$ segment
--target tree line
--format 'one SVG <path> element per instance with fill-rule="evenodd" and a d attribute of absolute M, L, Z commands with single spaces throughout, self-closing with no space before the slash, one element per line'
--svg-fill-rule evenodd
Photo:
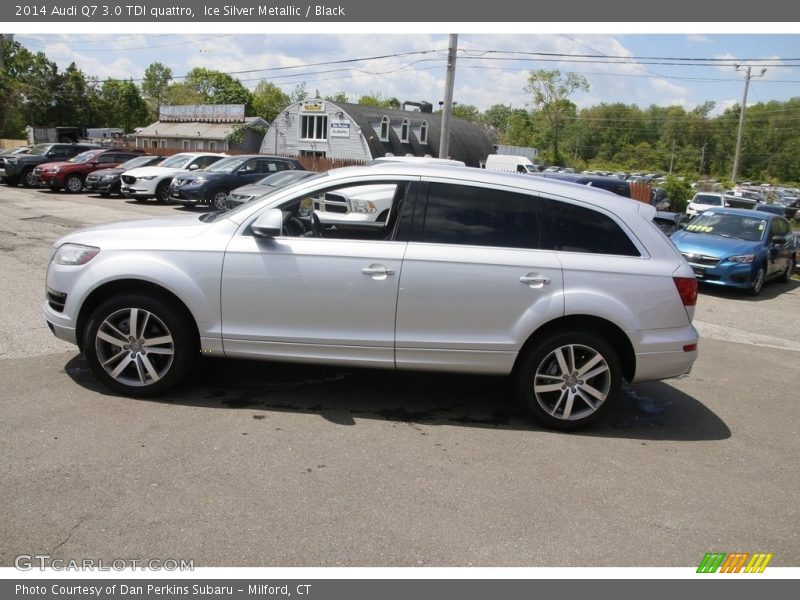
<path fill-rule="evenodd" d="M 453 115 L 484 125 L 495 143 L 539 148 L 538 162 L 572 167 L 578 170 L 591 169 L 657 172 L 697 177 L 729 178 L 732 169 L 740 106 L 733 106 L 714 116 L 715 103 L 709 101 L 689 110 L 679 106 L 650 106 L 646 108 L 622 103 L 603 103 L 579 110 L 570 97 L 575 91 L 590 91 L 589 82 L 581 75 L 553 70 L 531 71 L 525 90 L 531 99 L 527 108 L 497 104 L 483 111 L 472 105 L 454 103 Z M 244 104 L 246 116 L 259 116 L 270 122 L 287 106 L 310 95 L 304 82 L 288 94 L 272 83 L 264 80 L 251 91 L 229 74 L 200 67 L 193 68 L 177 82 L 170 68 L 156 62 L 148 66 L 141 81 L 114 79 L 101 80 L 86 75 L 72 62 L 63 72 L 42 52 L 33 53 L 17 43 L 5 40 L 0 81 L 0 138 L 22 138 L 25 125 L 47 126 L 118 127 L 130 132 L 157 120 L 160 106 L 179 104 Z M 741 179 L 800 183 L 800 97 L 784 101 L 761 102 L 747 107 L 745 132 L 740 164 Z M 399 109 L 400 100 L 373 92 L 352 99 L 359 104 Z M 324 97 L 335 102 L 348 102 L 348 93 L 340 91 Z"/>

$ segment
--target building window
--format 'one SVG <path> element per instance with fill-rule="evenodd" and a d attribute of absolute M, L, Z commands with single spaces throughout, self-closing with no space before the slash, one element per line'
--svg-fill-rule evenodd
<path fill-rule="evenodd" d="M 182 143 L 182 149 L 185 151 L 189 151 L 191 148 L 191 144 L 189 140 L 183 140 Z"/>
<path fill-rule="evenodd" d="M 158 140 L 151 140 L 150 143 L 152 148 L 157 148 L 158 146 Z"/>
<path fill-rule="evenodd" d="M 328 115 L 301 115 L 301 133 L 300 138 L 310 140 L 327 140 L 328 119 Z"/>
<path fill-rule="evenodd" d="M 160 140 L 159 143 L 159 147 L 162 148 L 166 148 L 167 146 L 167 140 Z"/>
<path fill-rule="evenodd" d="M 195 149 L 196 151 L 200 151 L 204 150 L 204 143 L 202 140 L 199 140 L 195 141 Z"/>
<path fill-rule="evenodd" d="M 385 142 L 389 142 L 389 136 L 390 120 L 388 116 L 384 116 L 381 121 L 380 136 L 380 141 Z"/>
<path fill-rule="evenodd" d="M 409 143 L 410 123 L 409 119 L 405 118 L 402 122 L 401 127 L 401 143 Z"/>
<path fill-rule="evenodd" d="M 215 152 L 217 148 L 216 147 L 216 142 L 212 141 L 210 141 L 209 144 L 209 151 Z"/>
<path fill-rule="evenodd" d="M 325 157 L 326 155 L 325 151 L 308 150 L 300 149 L 300 156 L 317 157 Z"/>
<path fill-rule="evenodd" d="M 421 125 L 420 130 L 419 140 L 421 144 L 428 144 L 428 121 L 423 121 Z"/>

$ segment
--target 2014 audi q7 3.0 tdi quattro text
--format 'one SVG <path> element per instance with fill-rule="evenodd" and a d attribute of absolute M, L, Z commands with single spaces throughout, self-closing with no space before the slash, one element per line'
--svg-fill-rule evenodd
<path fill-rule="evenodd" d="M 180 383 L 199 354 L 415 370 L 514 375 L 520 397 L 534 418 L 553 428 L 573 429 L 591 422 L 609 409 L 625 380 L 633 382 L 669 378 L 687 373 L 696 359 L 698 335 L 692 323 L 698 285 L 690 266 L 653 222 L 654 207 L 583 186 L 463 167 L 390 164 L 344 169 L 317 175 L 231 211 L 107 224 L 72 233 L 55 243 L 48 271 L 44 316 L 55 336 L 78 345 L 97 377 L 113 390 L 131 396 L 157 395 Z M 361 186 L 393 186 L 391 209 L 386 220 L 323 223 L 312 207 L 328 194 L 354 195 Z"/>

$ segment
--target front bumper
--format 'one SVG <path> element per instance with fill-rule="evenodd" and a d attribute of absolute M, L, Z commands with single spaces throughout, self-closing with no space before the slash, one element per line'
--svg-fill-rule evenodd
<path fill-rule="evenodd" d="M 96 179 L 89 179 L 88 177 L 84 184 L 85 189 L 90 191 L 103 192 L 110 192 L 118 181 L 119 180 L 113 180 L 109 181 Z"/>
<path fill-rule="evenodd" d="M 190 188 L 182 188 L 170 187 L 170 199 L 176 202 L 187 205 L 195 205 L 209 202 L 206 198 L 206 188 L 202 187 Z"/>
<path fill-rule="evenodd" d="M 749 264 L 734 263 L 729 261 L 722 261 L 715 266 L 711 266 L 689 263 L 695 273 L 698 283 L 732 287 L 745 289 L 752 286 L 758 271 L 756 262 Z"/>
<path fill-rule="evenodd" d="M 137 184 L 133 184 L 133 187 L 123 184 L 120 189 L 120 193 L 126 196 L 134 198 L 150 198 L 155 197 L 155 192 L 146 187 L 137 186 Z"/>

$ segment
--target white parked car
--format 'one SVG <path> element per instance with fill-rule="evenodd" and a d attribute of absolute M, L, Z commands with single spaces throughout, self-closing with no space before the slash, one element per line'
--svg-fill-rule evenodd
<path fill-rule="evenodd" d="M 726 206 L 723 194 L 719 193 L 702 192 L 700 193 L 696 193 L 687 206 L 686 210 L 686 214 L 693 217 L 712 207 L 722 207 Z"/>
<path fill-rule="evenodd" d="M 178 174 L 203 169 L 226 156 L 225 154 L 196 152 L 194 153 L 182 153 L 176 154 L 166 159 L 159 165 L 134 169 L 124 172 L 121 176 L 121 195 L 140 200 L 154 198 L 161 203 L 169 199 L 169 187 L 174 176 Z"/>
<path fill-rule="evenodd" d="M 623 381 L 638 382 L 687 374 L 697 355 L 698 334 L 692 324 L 698 284 L 687 262 L 653 222 L 654 207 L 588 187 L 479 169 L 424 165 L 388 164 L 334 170 L 305 180 L 227 212 L 145 219 L 97 226 L 69 234 L 55 243 L 47 272 L 44 317 L 55 336 L 78 345 L 98 379 L 114 391 L 133 396 L 159 395 L 182 381 L 199 356 L 222 356 L 387 368 L 514 376 L 519 396 L 533 417 L 552 428 L 573 429 L 593 421 L 611 408 Z M 394 189 L 389 217 L 385 222 L 322 223 L 308 199 L 363 186 L 389 186 Z"/>

